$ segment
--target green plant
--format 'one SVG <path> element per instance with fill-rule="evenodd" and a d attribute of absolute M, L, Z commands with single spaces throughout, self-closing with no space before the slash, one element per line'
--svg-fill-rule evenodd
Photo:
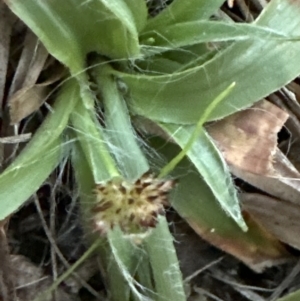
<path fill-rule="evenodd" d="M 94 190 L 96 184 L 104 185 L 117 177 L 134 184 L 149 168 L 149 160 L 141 146 L 132 125 L 133 120 L 142 128 L 144 124 L 140 117 L 149 119 L 157 126 L 165 131 L 183 151 L 170 144 L 161 150 L 159 138 L 151 140 L 152 147 L 174 164 L 163 170 L 163 177 L 174 168 L 173 176 L 178 176 L 181 167 L 196 171 L 201 176 L 183 175 L 170 201 L 179 214 L 188 219 L 191 215 L 190 208 L 203 206 L 203 198 L 207 204 L 205 211 L 196 211 L 193 220 L 225 236 L 236 235 L 243 242 L 255 245 L 263 238 L 254 231 L 244 232 L 248 228 L 242 216 L 236 191 L 225 162 L 203 126 L 204 122 L 219 119 L 251 105 L 258 100 L 281 87 L 300 74 L 298 41 L 291 38 L 300 34 L 299 17 L 291 1 L 273 0 L 254 24 L 236 24 L 221 20 L 211 22 L 210 17 L 217 11 L 224 1 L 206 1 L 202 0 L 182 1 L 176 0 L 154 18 L 148 18 L 145 0 L 87 1 L 72 0 L 58 1 L 13 0 L 6 2 L 11 9 L 38 37 L 52 55 L 69 69 L 70 75 L 62 85 L 53 110 L 17 159 L 0 176 L 0 219 L 4 219 L 19 208 L 37 189 L 64 157 L 71 156 L 79 189 L 84 225 L 91 240 L 100 240 L 99 251 L 102 255 L 112 300 L 142 299 L 146 296 L 156 300 L 185 300 L 182 281 L 171 235 L 164 217 L 156 217 L 154 230 L 138 229 L 137 233 L 125 233 L 117 227 L 106 232 L 104 238 L 92 231 L 94 226 L 90 222 L 93 208 L 97 205 Z M 127 234 L 135 234 L 137 239 L 141 239 L 141 245 L 132 243 Z M 105 126 L 101 125 L 96 112 L 101 106 Z M 228 94 L 228 88 L 233 82 L 235 86 L 223 101 L 222 93 Z M 269 77 L 282 66 L 287 66 L 275 77 Z M 194 188 L 196 195 L 189 196 L 190 186 Z M 140 256 L 145 256 L 144 264 L 138 264 Z M 290 56 L 279 56 L 289 50 Z M 184 154 L 189 160 L 180 162 Z M 31 173 L 31 178 L 24 179 L 27 173 Z M 91 82 L 97 91 L 90 90 Z M 174 157 L 179 158 L 177 162 L 171 161 Z M 157 172 L 164 166 L 156 166 Z M 282 14 L 274 13 L 280 9 Z M 207 47 L 210 42 L 214 47 Z"/>

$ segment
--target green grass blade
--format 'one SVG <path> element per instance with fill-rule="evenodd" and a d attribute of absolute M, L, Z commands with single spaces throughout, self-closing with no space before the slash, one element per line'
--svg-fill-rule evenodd
<path fill-rule="evenodd" d="M 36 152 L 36 158 L 29 160 L 15 160 L 13 168 L 6 169 L 0 176 L 0 220 L 4 219 L 16 211 L 34 194 L 64 157 L 64 153 L 62 147 L 63 142 L 60 137 L 48 145 L 48 149 L 40 152 Z M 29 144 L 27 148 L 31 148 Z"/>
<path fill-rule="evenodd" d="M 135 179 L 141 176 L 144 172 L 148 170 L 148 164 L 143 154 L 140 150 L 136 139 L 136 135 L 133 133 L 127 109 L 113 79 L 101 69 L 98 69 L 99 83 L 102 88 L 102 95 L 106 110 L 107 131 L 108 139 L 114 142 L 108 144 L 114 154 L 118 148 L 130 157 L 123 158 L 124 163 L 121 169 L 127 168 L 130 170 L 125 172 L 131 179 Z M 179 265 L 174 246 L 172 242 L 172 236 L 169 232 L 165 218 L 161 218 L 157 227 L 153 232 L 150 238 L 145 240 L 145 248 L 148 253 L 153 274 L 155 278 L 155 292 L 157 295 L 157 300 L 185 300 L 182 280 Z M 112 247 L 115 258 L 123 274 L 136 298 L 142 298 L 141 294 L 135 289 L 127 269 L 128 265 L 124 264 L 126 251 L 122 253 L 119 248 Z M 149 275 L 144 276 L 139 278 L 146 281 L 142 283 L 145 289 L 149 290 L 152 288 L 146 286 L 150 283 L 146 280 Z M 159 245 L 163 240 L 166 247 L 156 248 L 153 243 L 156 239 Z M 158 258 L 168 257 L 167 261 L 164 260 L 164 266 Z M 161 273 L 162 269 L 164 272 L 163 277 Z M 171 266 L 171 273 L 168 272 Z M 164 278 L 163 282 L 161 282 L 161 278 Z"/>
<path fill-rule="evenodd" d="M 129 292 L 128 288 L 130 289 L 135 299 L 140 301 L 147 300 L 146 295 L 144 294 L 142 285 L 136 281 L 134 276 L 139 264 L 139 260 L 138 256 L 140 253 L 139 246 L 134 245 L 134 243 L 130 240 L 125 238 L 123 233 L 118 229 L 117 229 L 109 233 L 108 240 L 110 244 L 110 249 L 112 253 L 113 261 L 109 264 L 113 264 L 109 270 L 111 281 L 117 282 L 114 278 L 115 270 L 118 269 L 120 274 L 118 285 L 122 287 L 124 284 L 127 288 L 122 290 L 128 294 L 125 296 L 129 298 Z M 123 300 L 121 297 L 122 292 L 118 289 L 114 289 L 111 293 L 115 301 Z M 137 289 L 139 286 L 140 290 Z M 116 288 L 116 285 L 113 287 Z"/>
<path fill-rule="evenodd" d="M 204 134 L 203 125 L 217 106 L 232 90 L 235 84 L 233 83 L 215 99 L 211 103 L 202 115 L 195 128 L 189 136 L 186 136 L 186 133 L 180 135 L 181 128 L 177 126 L 166 124 L 160 126 L 182 147 L 182 151 L 171 160 L 160 172 L 160 176 L 162 177 L 171 172 L 186 155 L 188 156 L 203 177 L 208 186 L 210 187 L 221 206 L 238 224 L 244 231 L 248 229 L 243 219 L 239 205 L 239 201 L 227 166 L 221 155 L 210 138 Z M 221 180 L 216 181 L 216 177 Z"/>
<path fill-rule="evenodd" d="M 12 1 L 6 1 L 11 9 L 40 39 L 52 55 L 69 67 L 73 75 L 81 71 L 85 66 L 85 60 L 86 54 L 92 51 L 96 51 L 111 58 L 122 58 L 135 57 L 139 55 L 138 35 L 133 14 L 125 1 L 121 0 L 112 1 L 104 0 L 94 0 L 83 2 L 80 0 L 67 0 L 61 1 L 57 0 L 47 1 L 25 0 L 14 0 Z M 140 4 L 137 13 L 141 13 L 142 18 L 146 17 Z"/>
<path fill-rule="evenodd" d="M 153 300 L 155 297 L 155 290 L 153 281 L 152 276 L 152 272 L 151 265 L 149 261 L 149 255 L 146 253 L 144 248 L 140 248 L 139 257 L 138 262 L 139 262 L 136 275 L 138 281 L 143 289 L 143 294 L 147 296 L 149 298 Z"/>
<path fill-rule="evenodd" d="M 277 301 L 296 301 L 300 300 L 300 290 L 298 290 L 294 292 L 289 294 L 288 295 L 278 299 Z"/>
<path fill-rule="evenodd" d="M 156 76 L 129 74 L 118 72 L 118 76 L 122 78 L 129 88 L 131 94 L 130 107 L 133 113 L 145 116 L 153 120 L 164 122 L 186 124 L 195 124 L 203 111 L 220 92 L 225 90 L 229 82 L 236 82 L 236 87 L 226 102 L 221 103 L 211 116 L 210 120 L 220 119 L 239 110 L 250 106 L 255 102 L 285 85 L 300 74 L 300 67 L 298 63 L 300 54 L 300 42 L 283 41 L 268 39 L 258 40 L 236 42 L 231 46 L 222 51 L 211 60 L 200 66 L 181 72 L 168 75 Z M 290 1 L 277 1 L 271 1 L 256 24 L 260 26 L 267 26 L 273 30 L 280 30 L 282 34 L 300 36 L 300 15 L 298 11 Z M 279 10 L 280 14 L 273 12 Z"/>
<path fill-rule="evenodd" d="M 107 0 L 106 3 L 111 6 L 111 10 L 116 12 L 116 14 L 121 21 L 127 23 L 127 27 L 132 29 L 132 33 L 133 31 L 135 35 L 137 30 L 138 33 L 139 32 L 145 27 L 147 21 L 148 13 L 147 7 L 146 5 L 146 1 L 142 0 L 134 0 L 136 1 L 128 0 L 123 0 L 118 2 L 114 1 Z M 132 25 L 132 24 L 134 20 L 135 28 L 132 28 Z M 115 6 L 118 6 L 122 1 L 122 3 L 119 8 Z"/>
<path fill-rule="evenodd" d="M 186 157 L 177 167 L 172 174 L 172 176 L 178 178 L 179 182 L 175 189 L 171 194 L 171 205 L 193 228 L 197 233 L 214 245 L 235 256 L 242 260 L 252 267 L 256 266 L 259 269 L 266 265 L 271 260 L 277 260 L 284 259 L 288 255 L 280 242 L 272 237 L 264 230 L 251 221 L 247 220 L 248 231 L 244 232 L 232 218 L 225 212 L 216 199 L 212 191 L 199 174 L 191 162 Z M 170 160 L 180 151 L 178 146 L 172 143 L 167 143 L 163 140 L 159 138 L 153 138 L 148 142 L 158 151 L 160 156 Z M 215 181 L 223 180 L 216 177 Z"/>
<path fill-rule="evenodd" d="M 86 154 L 82 149 L 82 144 L 77 141 L 73 146 L 72 157 L 72 163 L 74 167 L 77 183 L 79 188 L 80 204 L 82 221 L 88 241 L 97 241 L 99 238 L 99 234 L 94 231 L 91 221 L 91 209 L 95 202 L 95 196 L 92 191 L 95 187 L 95 182 L 93 173 L 90 167 L 90 164 L 86 158 Z M 111 292 L 111 300 L 116 301 L 120 300 L 129 301 L 130 289 L 128 285 L 128 279 L 125 279 L 117 263 L 114 259 L 110 245 L 105 238 L 102 238 L 102 243 L 97 250 L 100 256 L 101 262 L 106 273 L 103 275 L 108 286 L 108 292 Z M 106 180 L 107 175 L 107 171 L 104 171 L 102 175 L 102 181 Z M 101 175 L 101 169 L 97 173 L 99 178 Z M 125 256 L 132 254 L 127 252 L 123 255 Z M 131 267 L 127 267 L 128 270 Z"/>
<path fill-rule="evenodd" d="M 248 229 L 242 217 L 236 190 L 226 163 L 211 139 L 206 132 L 202 129 L 198 139 L 191 146 L 190 150 L 188 150 L 187 155 L 199 172 L 213 193 L 220 205 L 227 214 L 231 216 L 244 231 Z M 179 126 L 171 124 L 161 124 L 161 126 L 178 144 L 181 148 L 185 147 L 189 139 L 195 130 L 194 126 Z"/>
<path fill-rule="evenodd" d="M 215 99 L 214 99 L 201 116 L 201 117 L 196 126 L 194 131 L 190 136 L 185 146 L 183 148 L 182 146 L 182 151 L 175 157 L 163 168 L 162 168 L 160 172 L 159 177 L 163 177 L 170 173 L 186 155 L 191 148 L 193 144 L 198 138 L 198 136 L 202 133 L 203 129 L 203 125 L 207 120 L 213 111 L 224 98 L 226 98 L 231 91 L 234 87 L 236 83 L 233 83 L 224 91 Z"/>
<path fill-rule="evenodd" d="M 132 291 L 139 300 L 143 300 L 143 295 L 136 290 L 136 282 L 133 277 L 139 263 L 139 259 L 137 257 L 140 252 L 136 246 L 131 241 L 124 237 L 123 233 L 120 230 L 116 229 L 108 234 L 108 239 L 102 238 L 103 243 L 100 247 L 98 251 L 101 257 L 101 261 L 106 272 L 105 275 L 111 301 L 129 300 L 130 296 L 130 291 Z M 76 142 L 73 152 L 72 160 L 75 170 L 77 182 L 79 186 L 80 198 L 83 224 L 85 228 L 85 232 L 89 240 L 93 241 L 98 239 L 98 233 L 93 231 L 93 226 L 91 222 L 91 208 L 95 203 L 95 197 L 92 192 L 95 184 L 94 176 L 90 168 L 90 163 L 86 160 L 86 156 L 79 143 Z M 107 173 L 103 173 L 103 182 L 105 179 Z"/>
<path fill-rule="evenodd" d="M 102 95 L 104 102 L 105 113 L 106 133 L 111 151 L 115 157 L 119 167 L 124 177 L 129 180 L 135 180 L 149 169 L 148 163 L 143 154 L 137 142 L 137 136 L 134 134 L 127 108 L 123 98 L 119 91 L 118 92 L 117 84 L 114 78 L 105 73 L 106 66 L 95 68 L 96 79 L 101 89 Z"/>
<path fill-rule="evenodd" d="M 149 20 L 144 31 L 160 29 L 170 24 L 174 24 L 182 22 L 190 21 L 203 20 L 207 19 L 220 8 L 224 1 L 220 0 L 209 1 L 205 0 L 188 0 L 190 1 L 175 0 L 168 7 L 155 17 Z"/>
<path fill-rule="evenodd" d="M 74 85 L 74 81 L 69 81 L 64 84 L 56 100 L 53 108 L 53 112 L 50 111 L 46 119 L 34 135 L 32 139 L 10 166 L 0 175 L 0 220 L 6 217 L 15 211 L 34 193 L 53 170 L 57 166 L 64 155 L 63 141 L 61 136 L 67 126 L 71 112 L 76 104 L 77 99 L 73 89 Z"/>
<path fill-rule="evenodd" d="M 150 262 L 152 267 L 156 290 L 157 295 L 154 301 L 163 301 L 167 300 L 178 301 L 185 301 L 186 297 L 184 291 L 182 277 L 180 271 L 176 253 L 173 243 L 173 238 L 170 233 L 166 219 L 161 217 L 159 224 L 156 229 L 154 229 L 151 235 L 147 238 L 145 243 L 147 252 L 149 254 Z"/>
<path fill-rule="evenodd" d="M 76 30 L 72 28 L 71 24 L 72 12 L 68 17 L 64 17 L 68 9 L 74 9 L 74 4 L 67 0 L 61 3 L 60 1 L 39 1 L 29 0 L 21 1 L 16 0 L 12 1 L 6 1 L 7 4 L 14 13 L 36 34 L 46 47 L 51 54 L 66 65 L 70 67 L 72 71 L 77 72 L 83 68 L 84 64 L 84 58 L 80 44 L 78 42 L 76 34 Z"/>
<path fill-rule="evenodd" d="M 235 23 L 229 23 L 213 21 L 189 21 L 184 23 L 178 23 L 151 31 L 143 33 L 140 38 L 141 44 L 152 46 L 153 48 L 152 52 L 161 52 L 185 46 L 201 43 L 207 43 L 231 41 L 237 41 L 253 39 L 266 40 L 271 39 L 283 40 L 289 38 L 278 31 L 273 30 L 267 27 L 264 27 L 251 24 Z M 150 51 L 151 47 L 147 50 Z"/>
<path fill-rule="evenodd" d="M 87 109 L 81 101 L 79 101 L 74 111 L 72 112 L 71 119 L 74 130 L 88 162 L 91 170 L 93 172 L 95 183 L 110 179 L 111 177 L 119 175 L 114 162 L 110 155 L 110 154 L 104 140 L 104 136 L 100 125 L 96 118 L 95 111 Z"/>

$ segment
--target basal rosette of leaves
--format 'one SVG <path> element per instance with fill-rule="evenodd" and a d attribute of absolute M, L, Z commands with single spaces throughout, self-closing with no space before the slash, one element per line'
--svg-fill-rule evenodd
<path fill-rule="evenodd" d="M 212 209 L 203 217 L 200 212 L 195 218 L 200 222 L 204 220 L 208 228 L 224 228 L 223 236 L 237 234 L 239 241 L 256 245 L 264 236 L 256 232 L 242 232 L 248 228 L 241 214 L 236 190 L 225 162 L 212 140 L 202 126 L 204 122 L 219 119 L 251 105 L 258 100 L 283 86 L 300 74 L 299 56 L 300 48 L 296 37 L 300 35 L 300 11 L 292 1 L 282 0 L 273 0 L 253 24 L 238 24 L 222 20 L 211 20 L 224 1 L 176 0 L 154 17 L 148 16 L 145 0 L 88 1 L 72 0 L 58 1 L 6 0 L 7 5 L 39 38 L 52 56 L 61 62 L 69 69 L 71 77 L 63 84 L 56 101 L 54 109 L 17 159 L 0 176 L 0 219 L 4 219 L 15 211 L 32 195 L 64 157 L 71 155 L 80 191 L 83 219 L 87 225 L 91 219 L 91 200 L 95 199 L 93 192 L 96 184 L 108 182 L 113 178 L 121 177 L 133 183 L 149 170 L 147 155 L 141 148 L 132 125 L 132 119 L 139 117 L 149 119 L 166 132 L 184 152 L 199 175 L 191 184 L 206 187 L 202 195 L 199 191 L 192 201 L 186 202 L 184 197 L 179 201 L 176 195 L 188 190 L 188 181 L 181 181 L 174 193 L 174 206 L 183 217 L 188 217 L 190 202 L 196 207 L 203 205 L 200 199 L 208 201 Z M 149 273 L 153 273 L 154 283 L 149 283 L 143 275 L 145 267 L 139 267 L 136 261 L 139 251 L 127 241 L 120 230 L 108 231 L 105 245 L 100 251 L 107 260 L 108 279 L 112 300 L 130 300 L 131 293 L 142 300 L 143 296 L 137 288 L 135 277 L 142 279 L 140 285 L 156 292 L 156 300 L 185 300 L 181 277 L 171 237 L 165 220 L 162 216 L 158 225 L 142 243 L 148 255 Z M 226 98 L 212 107 L 213 103 L 234 82 L 235 86 Z M 96 110 L 98 106 L 102 106 L 105 127 L 101 126 Z M 66 132 L 69 125 L 73 130 L 68 130 L 70 140 L 77 142 L 66 143 Z M 156 239 L 164 237 L 165 246 L 157 246 Z M 179 155 L 171 147 L 166 157 Z M 97 93 L 90 90 L 91 82 L 97 87 Z M 192 143 L 185 149 L 190 137 L 194 137 Z M 32 176 L 27 181 L 24 175 L 29 172 Z M 87 59 L 92 52 L 93 60 Z M 173 273 L 166 273 L 171 267 Z M 288 56 L 280 54 L 288 52 Z"/>

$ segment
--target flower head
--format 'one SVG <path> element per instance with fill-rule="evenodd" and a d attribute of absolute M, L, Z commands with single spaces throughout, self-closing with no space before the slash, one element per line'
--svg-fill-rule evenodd
<path fill-rule="evenodd" d="M 155 178 L 153 174 L 147 173 L 133 183 L 127 181 L 119 178 L 115 178 L 105 183 L 97 184 L 95 189 L 96 197 L 96 204 L 92 209 L 94 226 L 101 234 L 105 234 L 108 230 L 113 228 L 118 225 L 125 233 L 131 233 L 142 232 L 150 228 L 154 228 L 157 223 L 157 217 L 164 214 L 164 205 L 168 205 L 168 192 L 174 187 L 175 181 L 159 179 Z"/>

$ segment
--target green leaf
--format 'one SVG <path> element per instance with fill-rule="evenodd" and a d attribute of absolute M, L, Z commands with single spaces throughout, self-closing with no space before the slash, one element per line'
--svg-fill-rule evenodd
<path fill-rule="evenodd" d="M 85 66 L 85 58 L 87 53 L 96 51 L 113 59 L 130 58 L 139 56 L 139 51 L 138 34 L 136 24 L 140 30 L 146 20 L 145 9 L 141 4 L 142 0 L 137 1 L 138 6 L 133 9 L 133 4 L 127 5 L 128 1 L 118 0 L 113 1 L 103 0 L 93 0 L 84 2 L 80 0 L 66 0 L 62 1 L 58 0 L 45 1 L 27 0 L 16 0 L 10 1 L 6 0 L 7 3 L 11 9 L 39 38 L 43 42 L 47 49 L 51 54 L 70 68 L 72 75 L 82 71 Z"/>
<path fill-rule="evenodd" d="M 31 160 L 19 160 L 17 158 L 14 162 L 13 167 L 10 167 L 0 175 L 0 220 L 4 219 L 19 209 L 37 190 L 43 183 L 63 158 L 63 151 L 62 146 L 63 142 L 61 139 L 57 139 L 48 145 L 47 153 L 45 150 L 39 151 L 35 151 L 36 158 Z M 28 144 L 28 148 L 32 148 Z"/>
<path fill-rule="evenodd" d="M 132 181 L 138 178 L 149 169 L 148 163 L 139 147 L 136 136 L 132 128 L 126 106 L 118 89 L 114 78 L 109 75 L 110 67 L 101 66 L 96 68 L 94 73 L 97 81 L 102 88 L 102 96 L 105 109 L 106 135 L 109 141 L 108 146 L 117 159 L 119 167 L 125 178 Z M 151 232 L 150 237 L 145 239 L 144 245 L 149 258 L 155 281 L 155 292 L 157 296 L 156 300 L 167 300 L 182 301 L 186 300 L 184 293 L 182 278 L 176 253 L 173 243 L 173 238 L 169 231 L 165 217 L 161 217 L 156 228 Z M 114 257 L 123 275 L 135 296 L 139 300 L 143 300 L 142 296 L 138 291 L 133 284 L 130 273 L 134 276 L 129 264 L 129 258 L 133 256 L 134 252 L 128 248 L 123 250 L 124 245 L 121 240 L 124 239 L 121 234 L 113 239 L 113 235 L 118 232 L 114 231 L 108 235 Z M 149 275 L 142 275 L 142 270 L 138 270 L 139 279 L 143 281 L 142 285 L 147 285 L 146 289 L 150 289 Z M 164 243 L 159 249 L 153 242 L 161 239 Z M 121 243 L 123 247 L 117 247 Z M 123 153 L 118 154 L 119 150 Z M 141 246 L 136 248 L 137 251 Z M 148 269 L 143 270 L 145 273 Z M 139 252 L 143 252 L 142 248 Z M 115 300 L 121 300 L 120 298 Z"/>
<path fill-rule="evenodd" d="M 208 19 L 211 15 L 217 11 L 224 2 L 224 0 L 216 0 L 212 1 L 202 0 L 191 0 L 185 1 L 179 0 L 175 0 L 165 9 L 159 14 L 156 17 L 149 19 L 144 31 L 160 29 L 170 24 L 174 24 L 182 22 L 190 21 L 203 20 Z"/>
<path fill-rule="evenodd" d="M 74 85 L 74 81 L 69 81 L 64 85 L 59 94 L 52 112 L 49 113 L 46 119 L 35 134 L 31 141 L 27 145 L 20 154 L 13 162 L 0 176 L 0 220 L 4 219 L 10 214 L 16 211 L 40 186 L 63 158 L 65 154 L 63 141 L 61 136 L 67 125 L 70 114 L 76 103 L 77 98 L 75 97 L 76 91 L 73 90 Z"/>
<path fill-rule="evenodd" d="M 115 163 L 110 154 L 106 144 L 104 138 L 103 130 L 98 121 L 95 110 L 90 110 L 84 106 L 80 100 L 71 115 L 71 120 L 75 134 L 81 146 L 86 159 L 89 163 L 90 169 L 93 174 L 95 183 L 98 183 L 102 181 L 107 180 L 115 176 L 119 176 Z M 79 93 L 77 97 L 80 97 Z"/>
<path fill-rule="evenodd" d="M 163 177 L 170 173 L 170 171 L 174 169 L 186 155 L 193 145 L 196 142 L 203 131 L 203 125 L 207 120 L 213 111 L 218 105 L 218 104 L 226 98 L 230 93 L 234 87 L 236 83 L 232 83 L 228 88 L 215 98 L 202 114 L 193 131 L 187 140 L 187 141 L 179 154 L 170 161 L 165 167 L 161 169 L 159 177 Z"/>
<path fill-rule="evenodd" d="M 177 23 L 154 30 L 143 33 L 140 37 L 141 44 L 152 46 L 154 52 L 162 52 L 167 50 L 200 43 L 232 41 L 237 41 L 251 39 L 267 40 L 272 39 L 283 40 L 287 37 L 279 32 L 266 27 L 254 26 L 253 24 L 231 23 L 227 23 L 219 21 L 188 21 L 183 23 Z"/>
<path fill-rule="evenodd" d="M 248 218 L 247 221 L 248 231 L 244 232 L 233 219 L 229 216 L 225 212 L 216 199 L 212 191 L 199 174 L 191 162 L 185 158 L 177 167 L 172 174 L 173 177 L 177 178 L 179 183 L 171 194 L 170 202 L 172 206 L 192 227 L 197 233 L 214 245 L 235 256 L 242 260 L 253 268 L 260 270 L 271 260 L 283 259 L 288 255 L 280 242 L 272 237 L 263 229 L 259 227 Z M 149 140 L 150 145 L 156 149 L 159 155 L 169 161 L 180 151 L 179 147 L 172 143 L 167 143 L 163 140 L 156 137 Z M 215 175 L 215 182 L 225 180 Z M 214 176 L 214 170 L 211 169 L 212 176 Z M 156 163 L 161 166 L 161 161 Z M 209 152 L 208 148 L 205 152 Z"/>
<path fill-rule="evenodd" d="M 247 224 L 248 228 L 247 232 L 242 231 L 240 227 L 225 213 L 216 201 L 215 198 L 206 184 L 201 177 L 194 173 L 192 168 L 186 169 L 176 171 L 181 174 L 186 170 L 190 170 L 189 174 L 180 179 L 177 189 L 172 195 L 172 205 L 175 209 L 193 228 L 201 236 L 212 244 L 237 257 L 253 268 L 260 270 L 268 264 L 269 260 L 279 260 L 287 257 L 288 255 L 280 242 L 272 237 L 263 229 L 259 227 L 248 219 Z"/>
<path fill-rule="evenodd" d="M 153 75 L 153 74 L 157 75 L 173 73 L 174 72 L 181 68 L 182 68 L 182 64 L 179 63 L 170 59 L 165 58 L 161 57 L 154 57 L 156 58 L 151 58 L 151 61 L 147 60 L 137 61 L 137 65 L 140 71 L 145 74 L 149 74 Z"/>
<path fill-rule="evenodd" d="M 153 275 L 157 294 L 156 301 L 163 301 L 167 300 L 178 301 L 185 301 L 186 297 L 184 291 L 182 278 L 172 236 L 169 230 L 167 220 L 163 217 L 161 217 L 158 226 L 153 231 L 151 235 L 146 240 L 146 249 L 149 256 L 151 265 L 153 269 Z"/>
<path fill-rule="evenodd" d="M 298 64 L 300 53 L 300 41 L 284 41 L 271 39 L 244 41 L 236 42 L 231 46 L 217 54 L 214 58 L 202 65 L 185 71 L 167 75 L 155 76 L 115 72 L 128 86 L 131 94 L 130 105 L 132 113 L 145 116 L 151 119 L 163 122 L 186 124 L 196 123 L 201 113 L 217 95 L 227 87 L 229 83 L 236 82 L 236 86 L 227 101 L 221 103 L 211 116 L 211 120 L 220 119 L 241 109 L 248 107 L 258 100 L 277 90 L 292 80 L 300 74 L 300 64 Z M 267 26 L 271 29 L 280 30 L 286 35 L 300 35 L 300 15 L 298 11 L 290 1 L 284 1 L 274 0 L 267 7 L 256 25 Z M 277 9 L 280 13 L 274 13 Z"/>
<path fill-rule="evenodd" d="M 94 69 L 96 80 L 101 89 L 104 104 L 106 131 L 106 136 L 109 147 L 118 164 L 120 170 L 124 178 L 128 180 L 134 181 L 147 171 L 149 168 L 148 163 L 143 154 L 137 142 L 137 137 L 131 124 L 130 117 L 128 113 L 128 109 L 122 95 L 118 90 L 117 84 L 115 79 L 105 72 L 105 70 L 110 68 L 106 66 L 99 66 Z"/>
<path fill-rule="evenodd" d="M 86 158 L 86 154 L 82 148 L 82 143 L 77 142 L 73 143 L 72 154 L 72 162 L 75 172 L 77 184 L 79 188 L 81 216 L 82 222 L 87 239 L 92 242 L 99 240 L 99 234 L 94 231 L 91 221 L 92 207 L 95 203 L 95 196 L 92 191 L 95 187 L 95 181 L 94 176 L 95 172 L 91 170 L 90 163 Z M 123 254 L 123 259 L 113 257 L 119 255 L 116 250 L 113 255 L 111 248 L 115 249 L 116 247 L 112 241 L 110 245 L 106 238 L 101 238 L 102 242 L 98 250 L 101 260 L 102 267 L 106 270 L 105 276 L 109 291 L 111 291 L 111 300 L 115 301 L 122 300 L 126 301 L 129 300 L 130 290 L 128 282 L 132 282 L 131 276 L 127 274 L 128 278 L 124 277 L 116 260 L 121 261 L 122 267 L 126 271 L 131 268 L 132 262 L 132 254 L 134 253 L 122 248 Z M 107 180 L 107 171 L 100 167 L 97 173 L 99 182 Z M 119 235 L 119 245 L 123 243 L 124 238 Z M 125 262 L 121 260 L 126 258 Z M 118 244 L 117 240 L 114 241 Z"/>
<path fill-rule="evenodd" d="M 144 248 L 140 248 L 139 261 L 138 269 L 137 270 L 136 277 L 141 285 L 144 289 L 144 294 L 148 297 L 155 299 L 155 292 L 153 280 L 151 266 L 149 260 L 149 256 L 145 250 Z"/>
<path fill-rule="evenodd" d="M 208 48 L 206 44 L 196 44 L 194 45 L 171 50 L 158 54 L 153 55 L 154 52 L 150 50 L 150 51 L 147 55 L 146 53 L 147 59 L 138 61 L 136 62 L 137 68 L 140 74 L 149 75 L 162 75 L 173 74 L 177 72 L 181 72 L 201 65 L 210 60 L 218 53 L 217 49 L 212 50 Z M 147 53 L 148 49 L 144 47 L 143 52 Z"/>
<path fill-rule="evenodd" d="M 136 29 L 139 33 L 145 26 L 147 21 L 148 13 L 148 11 L 146 3 L 146 1 L 142 0 L 123 0 L 127 7 L 128 12 L 128 16 L 132 15 L 132 19 L 133 19 L 135 23 Z M 124 20 L 123 14 L 121 14 L 120 17 L 121 20 Z M 114 3 L 115 5 L 115 2 L 111 1 L 108 0 L 107 2 Z"/>
<path fill-rule="evenodd" d="M 207 133 L 202 129 L 199 137 L 192 145 L 190 149 L 187 153 L 187 155 L 199 172 L 224 211 L 235 220 L 240 227 L 245 231 L 247 227 L 242 217 L 236 190 L 226 163 L 211 139 Z M 189 139 L 195 130 L 193 126 L 179 126 L 171 124 L 159 124 L 175 141 L 181 148 L 185 147 Z"/>
<path fill-rule="evenodd" d="M 298 301 L 300 298 L 300 290 L 298 290 L 296 291 L 291 293 L 277 300 L 278 301 Z"/>

